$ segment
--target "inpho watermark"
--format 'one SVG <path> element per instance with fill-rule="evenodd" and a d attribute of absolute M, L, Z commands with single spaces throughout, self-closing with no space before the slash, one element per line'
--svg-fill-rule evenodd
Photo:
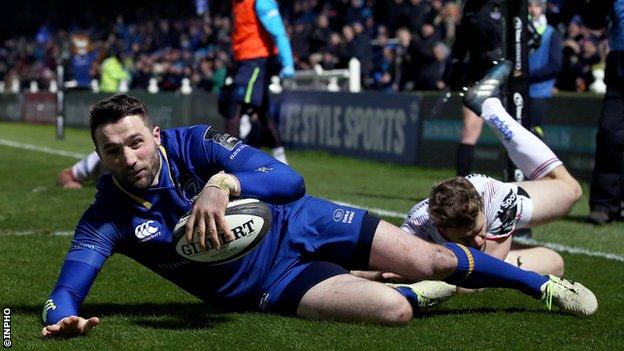
<path fill-rule="evenodd" d="M 11 310 L 8 308 L 4 308 L 3 311 L 3 347 L 6 348 L 11 348 L 12 344 L 11 335 Z"/>

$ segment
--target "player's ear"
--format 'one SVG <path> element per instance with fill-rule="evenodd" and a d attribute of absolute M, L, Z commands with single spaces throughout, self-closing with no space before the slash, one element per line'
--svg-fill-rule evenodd
<path fill-rule="evenodd" d="M 161 145 L 161 141 L 160 130 L 159 126 L 154 126 L 152 132 L 152 134 L 156 143 L 157 147 Z"/>

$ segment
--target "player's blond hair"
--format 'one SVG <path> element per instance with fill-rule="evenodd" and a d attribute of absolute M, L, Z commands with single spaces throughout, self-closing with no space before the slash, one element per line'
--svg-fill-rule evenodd
<path fill-rule="evenodd" d="M 463 177 L 454 177 L 434 184 L 429 199 L 429 214 L 436 226 L 444 228 L 474 228 L 476 224 L 479 211 L 483 208 L 483 203 L 481 198 L 474 186 L 467 180 Z"/>

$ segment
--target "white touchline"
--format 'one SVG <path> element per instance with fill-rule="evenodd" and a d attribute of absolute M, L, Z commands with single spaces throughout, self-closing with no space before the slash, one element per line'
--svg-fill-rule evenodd
<path fill-rule="evenodd" d="M 555 243 L 537 241 L 533 239 L 515 238 L 514 241 L 525 244 L 545 246 L 556 251 L 602 258 L 615 261 L 624 262 L 624 256 L 611 253 L 596 251 L 584 248 L 573 247 Z M 33 151 L 80 159 L 87 156 L 83 154 L 41 146 L 0 139 L 0 145 L 23 149 Z M 340 205 L 360 208 L 377 214 L 382 216 L 396 218 L 404 218 L 406 214 L 379 208 L 368 208 L 359 205 L 346 202 L 328 199 L 331 201 Z M 19 232 L 5 231 L 0 231 L 0 236 L 11 235 L 16 236 L 35 235 L 35 231 L 23 231 Z M 71 236 L 74 232 L 66 231 L 52 232 L 52 236 Z"/>
<path fill-rule="evenodd" d="M 0 139 L 0 145 L 32 151 L 61 156 L 69 157 L 77 159 L 81 159 L 85 157 L 85 154 L 78 153 L 41 146 L 30 144 L 22 143 L 4 139 Z"/>

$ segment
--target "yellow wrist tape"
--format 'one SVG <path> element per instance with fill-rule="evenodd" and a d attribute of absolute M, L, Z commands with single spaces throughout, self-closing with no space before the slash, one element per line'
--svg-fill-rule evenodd
<path fill-rule="evenodd" d="M 229 196 L 231 192 L 238 193 L 238 189 L 237 182 L 233 178 L 233 177 L 227 174 L 223 173 L 219 173 L 214 175 L 209 179 L 204 188 L 211 187 L 216 187 L 226 192 L 227 195 Z"/>

